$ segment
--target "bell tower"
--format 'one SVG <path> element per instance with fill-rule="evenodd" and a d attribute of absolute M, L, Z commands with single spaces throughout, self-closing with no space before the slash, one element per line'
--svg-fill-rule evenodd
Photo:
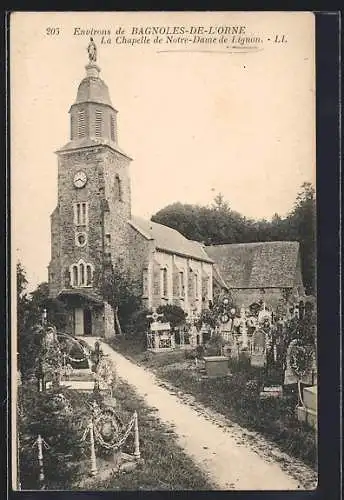
<path fill-rule="evenodd" d="M 114 315 L 111 305 L 103 300 L 102 292 L 107 275 L 114 266 L 129 268 L 128 221 L 131 216 L 131 202 L 129 166 L 131 158 L 118 146 L 117 110 L 113 107 L 107 85 L 100 77 L 100 69 L 97 63 L 97 48 L 92 38 L 87 48 L 89 61 L 85 68 L 87 73 L 79 85 L 76 98 L 69 111 L 70 117 L 70 141 L 56 152 L 58 159 L 58 203 L 51 216 L 51 260 L 49 266 L 49 287 L 51 297 L 57 297 L 65 301 L 69 314 L 68 332 L 77 335 L 110 336 L 114 334 Z"/>

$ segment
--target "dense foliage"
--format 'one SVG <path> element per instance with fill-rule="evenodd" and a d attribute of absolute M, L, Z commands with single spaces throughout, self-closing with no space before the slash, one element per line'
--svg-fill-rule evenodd
<path fill-rule="evenodd" d="M 163 314 L 162 321 L 165 322 L 169 322 L 172 328 L 174 328 L 181 325 L 185 322 L 187 315 L 180 306 L 167 304 L 166 305 L 162 305 L 157 308 L 157 314 Z"/>
<path fill-rule="evenodd" d="M 287 216 L 283 218 L 276 214 L 272 217 L 272 221 L 262 220 L 253 221 L 232 210 L 221 194 L 216 197 L 212 206 L 205 206 L 185 204 L 177 202 L 162 209 L 152 216 L 152 220 L 177 230 L 187 238 L 202 242 L 207 245 L 234 243 L 244 243 L 262 241 L 284 241 L 288 240 L 300 242 L 303 276 L 306 292 L 310 294 L 314 293 L 315 289 L 316 255 L 316 212 L 315 191 L 310 183 L 304 183 L 297 197 L 293 208 Z"/>
<path fill-rule="evenodd" d="M 130 327 L 132 317 L 140 308 L 140 303 L 141 303 L 138 283 L 137 283 L 127 271 L 123 270 L 118 267 L 114 267 L 106 276 L 102 285 L 102 290 L 101 290 L 104 300 L 108 302 L 118 314 L 118 318 L 122 329 L 125 331 Z"/>
<path fill-rule="evenodd" d="M 48 283 L 44 282 L 38 285 L 37 289 L 30 293 L 27 292 L 27 280 L 25 270 L 22 264 L 18 261 L 16 270 L 17 282 L 17 321 L 18 343 L 18 363 L 21 373 L 24 378 L 29 378 L 33 373 L 37 364 L 37 360 L 39 345 L 39 336 L 35 333 L 37 325 L 41 323 L 44 308 L 48 311 L 48 320 L 56 326 L 58 330 L 63 329 L 66 323 L 67 316 L 64 304 L 59 300 L 49 298 L 49 292 Z"/>
<path fill-rule="evenodd" d="M 89 412 L 84 396 L 72 391 L 60 388 L 54 391 L 38 392 L 36 385 L 24 384 L 20 388 L 18 401 L 19 409 L 19 467 L 21 487 L 25 489 L 39 489 L 39 469 L 37 444 L 34 444 L 40 433 L 47 446 L 43 446 L 45 485 L 50 489 L 63 489 L 70 486 L 70 482 L 75 480 L 78 476 L 78 461 L 84 456 L 84 444 L 80 442 Z"/>

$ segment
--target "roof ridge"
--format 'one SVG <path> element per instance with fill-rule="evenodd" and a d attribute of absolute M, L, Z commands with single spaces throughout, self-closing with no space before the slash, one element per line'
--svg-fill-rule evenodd
<path fill-rule="evenodd" d="M 299 244 L 299 241 L 295 240 L 272 240 L 274 241 L 269 241 L 249 242 L 233 243 L 219 244 L 209 245 L 205 245 L 205 248 L 211 248 L 209 247 L 215 248 L 219 247 L 238 246 L 259 245 L 278 244 L 276 243 L 289 244 Z"/>
<path fill-rule="evenodd" d="M 132 215 L 131 222 L 132 226 L 147 238 L 154 240 L 156 248 L 164 251 L 169 252 L 198 260 L 212 263 L 213 259 L 208 255 L 201 243 L 187 238 L 176 229 L 161 223 L 146 219 L 140 216 Z"/>

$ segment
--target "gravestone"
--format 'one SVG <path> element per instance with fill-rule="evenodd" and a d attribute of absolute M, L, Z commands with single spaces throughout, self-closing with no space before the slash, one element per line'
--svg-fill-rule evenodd
<path fill-rule="evenodd" d="M 150 331 L 147 335 L 147 350 L 154 352 L 160 352 L 174 350 L 175 346 L 174 332 L 171 331 L 170 323 L 162 323 L 155 321 L 150 324 Z"/>
<path fill-rule="evenodd" d="M 224 356 L 204 356 L 206 376 L 211 377 L 215 377 L 224 376 L 228 375 L 228 357 Z"/>
<path fill-rule="evenodd" d="M 266 343 L 265 334 L 262 330 L 258 329 L 253 333 L 251 341 L 251 365 L 258 367 L 264 367 L 266 363 Z"/>
<path fill-rule="evenodd" d="M 302 422 L 306 422 L 315 429 L 317 428 L 317 385 L 309 387 L 305 387 L 303 390 L 303 399 L 304 407 L 300 406 L 297 408 L 297 412 L 298 420 Z"/>

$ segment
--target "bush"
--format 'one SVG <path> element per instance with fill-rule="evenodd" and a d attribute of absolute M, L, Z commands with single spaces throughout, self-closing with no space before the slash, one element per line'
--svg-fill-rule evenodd
<path fill-rule="evenodd" d="M 186 314 L 182 308 L 176 305 L 166 304 L 157 308 L 157 313 L 165 315 L 162 320 L 170 323 L 172 329 L 185 323 L 186 318 Z"/>
<path fill-rule="evenodd" d="M 18 401 L 19 411 L 19 441 L 20 445 L 19 464 L 20 481 L 22 489 L 39 489 L 38 453 L 37 446 L 32 446 L 40 433 L 49 447 L 43 450 L 45 479 L 45 483 L 49 489 L 64 489 L 78 477 L 79 471 L 78 461 L 83 457 L 83 445 L 80 440 L 89 414 L 89 410 L 82 396 L 74 391 L 62 388 L 41 392 L 29 384 L 25 384 L 20 388 Z"/>
<path fill-rule="evenodd" d="M 149 328 L 149 325 L 151 321 L 147 316 L 151 315 L 153 313 L 148 309 L 137 309 L 130 317 L 128 321 L 127 330 L 128 334 L 133 334 L 142 339 L 146 339 L 146 334 Z"/>

